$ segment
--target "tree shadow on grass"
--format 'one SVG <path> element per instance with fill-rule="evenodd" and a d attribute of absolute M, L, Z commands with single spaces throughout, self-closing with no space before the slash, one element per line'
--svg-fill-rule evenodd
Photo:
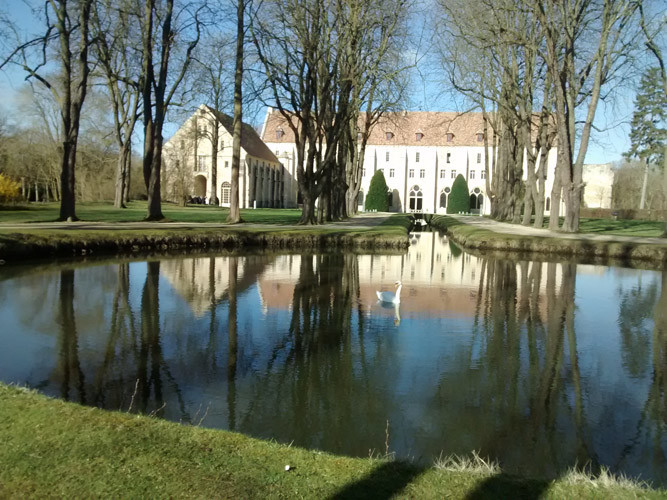
<path fill-rule="evenodd" d="M 368 475 L 353 483 L 347 485 L 330 498 L 336 500 L 361 498 L 387 499 L 399 494 L 407 485 L 425 471 L 425 468 L 401 462 L 388 462 L 377 467 L 371 471 Z"/>
<path fill-rule="evenodd" d="M 530 499 L 538 498 L 548 489 L 550 482 L 546 480 L 526 479 L 512 476 L 502 473 L 492 476 L 480 482 L 474 490 L 466 496 L 466 500 L 477 500 L 495 498 Z"/>

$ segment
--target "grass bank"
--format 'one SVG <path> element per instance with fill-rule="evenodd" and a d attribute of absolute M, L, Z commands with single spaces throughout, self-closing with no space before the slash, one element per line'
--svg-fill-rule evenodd
<path fill-rule="evenodd" d="M 179 216 L 176 221 L 191 224 L 183 227 L 176 227 L 154 223 L 142 228 L 123 227 L 121 221 L 102 218 L 94 222 L 117 223 L 108 227 L 80 224 L 55 228 L 34 227 L 29 223 L 11 222 L 20 224 L 20 228 L 0 228 L 0 259 L 9 262 L 32 259 L 49 258 L 66 258 L 85 255 L 132 255 L 158 252 L 207 251 L 244 248 L 317 250 L 340 249 L 363 251 L 405 250 L 408 245 L 407 235 L 410 222 L 407 216 L 400 214 L 393 215 L 378 226 L 363 228 L 344 225 L 308 226 L 294 226 L 301 212 L 296 210 L 263 209 L 243 211 L 243 217 L 254 222 L 240 226 L 231 225 L 211 227 L 197 226 L 198 223 L 221 223 L 224 210 L 216 207 L 188 207 L 178 211 Z M 108 204 L 103 211 L 100 207 L 100 213 L 108 215 Z"/>
<path fill-rule="evenodd" d="M 145 201 L 131 201 L 125 209 L 116 209 L 110 202 L 93 202 L 77 203 L 76 210 L 79 220 L 83 221 L 106 222 L 142 222 L 147 215 L 147 205 Z M 45 222 L 54 222 L 58 220 L 60 207 L 59 203 L 30 203 L 21 205 L 0 207 L 0 223 L 7 224 Z M 162 209 L 166 222 L 211 223 L 224 223 L 230 209 L 216 206 L 202 205 L 190 205 L 183 207 L 168 203 L 162 203 Z M 272 224 L 283 225 L 296 224 L 300 218 L 301 210 L 295 209 L 245 209 L 240 212 L 245 222 L 256 224 Z"/>
<path fill-rule="evenodd" d="M 587 238 L 585 233 L 576 239 L 558 238 L 541 236 L 506 234 L 467 224 L 451 217 L 435 215 L 430 223 L 432 227 L 446 232 L 453 241 L 467 249 L 491 251 L 506 251 L 526 253 L 537 253 L 546 255 L 570 257 L 574 256 L 602 262 L 611 261 L 629 265 L 636 261 L 650 262 L 653 266 L 667 267 L 667 244 L 647 244 L 624 241 L 600 241 Z"/>
<path fill-rule="evenodd" d="M 182 425 L 148 417 L 100 410 L 48 398 L 32 391 L 0 384 L 0 493 L 0 497 L 147 497 L 300 498 L 389 498 L 393 496 L 425 498 L 565 498 L 666 498 L 667 492 L 603 475 L 595 480 L 580 474 L 569 474 L 557 480 L 526 479 L 504 474 L 495 467 L 480 461 L 442 460 L 438 467 L 423 468 L 407 463 L 379 459 L 342 457 L 259 440 L 229 432 Z"/>

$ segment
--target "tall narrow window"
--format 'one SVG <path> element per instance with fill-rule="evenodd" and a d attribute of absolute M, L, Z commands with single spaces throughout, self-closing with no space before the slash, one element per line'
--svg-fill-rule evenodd
<path fill-rule="evenodd" d="M 482 179 L 486 179 L 486 171 L 484 170 L 482 170 L 480 174 L 480 178 Z"/>
<path fill-rule="evenodd" d="M 395 173 L 395 169 L 391 168 L 389 172 L 389 177 L 392 178 L 393 178 Z"/>
<path fill-rule="evenodd" d="M 408 177 L 411 178 L 415 177 L 414 176 L 414 169 L 409 169 L 409 173 Z"/>
<path fill-rule="evenodd" d="M 231 185 L 229 182 L 224 182 L 221 187 L 221 203 L 224 204 L 228 204 L 230 203 L 230 199 Z"/>
<path fill-rule="evenodd" d="M 455 171 L 454 168 L 451 172 L 451 179 L 455 179 L 457 175 L 456 169 Z"/>
<path fill-rule="evenodd" d="M 417 163 L 420 162 L 420 152 L 416 152 L 415 160 Z"/>
<path fill-rule="evenodd" d="M 446 155 L 446 163 L 450 163 L 451 161 L 451 153 L 448 152 Z"/>
<path fill-rule="evenodd" d="M 440 172 L 440 178 L 442 179 L 446 177 L 446 171 L 445 169 L 441 169 Z"/>
<path fill-rule="evenodd" d="M 477 163 L 480 164 L 481 162 L 481 153 L 477 153 Z"/>
<path fill-rule="evenodd" d="M 385 157 L 385 160 L 388 162 L 390 158 L 390 154 L 387 150 Z"/>
<path fill-rule="evenodd" d="M 366 177 L 366 168 L 364 168 L 366 167 L 362 168 L 362 177 Z"/>
<path fill-rule="evenodd" d="M 420 169 L 420 178 L 425 178 L 425 169 Z"/>
<path fill-rule="evenodd" d="M 473 170 L 472 169 L 469 173 L 469 178 L 472 179 L 470 180 L 475 179 L 475 171 Z"/>

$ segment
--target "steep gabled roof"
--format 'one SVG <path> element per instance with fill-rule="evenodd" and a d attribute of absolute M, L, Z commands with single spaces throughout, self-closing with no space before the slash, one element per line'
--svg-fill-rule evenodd
<path fill-rule="evenodd" d="M 279 163 L 278 159 L 261 139 L 253 127 L 246 123 L 242 123 L 241 146 L 248 155 L 267 161 L 275 163 Z M 210 107 L 205 105 L 204 107 L 215 116 L 228 133 L 233 136 L 233 117 L 232 117 Z"/>

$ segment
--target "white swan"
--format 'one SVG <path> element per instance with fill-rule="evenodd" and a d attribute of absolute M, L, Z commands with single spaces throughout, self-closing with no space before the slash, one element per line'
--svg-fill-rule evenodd
<path fill-rule="evenodd" d="M 376 291 L 377 296 L 379 301 L 396 304 L 400 303 L 400 295 L 402 284 L 400 281 L 396 281 L 397 288 L 396 293 L 387 291 L 384 292 Z"/>

